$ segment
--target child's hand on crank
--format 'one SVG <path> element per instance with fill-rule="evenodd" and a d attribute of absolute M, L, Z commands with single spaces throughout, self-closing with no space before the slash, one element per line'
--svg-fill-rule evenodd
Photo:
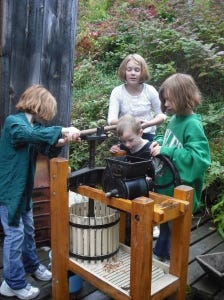
<path fill-rule="evenodd" d="M 140 121 L 142 129 L 144 129 L 148 127 L 148 121 L 143 119 L 138 120 Z"/>
<path fill-rule="evenodd" d="M 64 128 L 62 129 L 62 133 L 64 141 L 65 142 L 79 142 L 81 140 L 80 137 L 80 130 L 75 127 L 66 127 L 68 128 Z"/>
<path fill-rule="evenodd" d="M 150 151 L 152 156 L 156 156 L 160 154 L 161 148 L 162 147 L 158 144 L 159 143 L 155 141 L 151 143 L 150 147 Z"/>
<path fill-rule="evenodd" d="M 109 152 L 110 150 L 110 153 L 114 154 L 120 151 L 120 146 L 118 145 L 114 145 L 110 148 Z"/>

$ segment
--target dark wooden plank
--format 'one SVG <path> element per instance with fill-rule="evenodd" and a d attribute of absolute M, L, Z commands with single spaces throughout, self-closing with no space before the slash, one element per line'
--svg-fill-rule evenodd
<path fill-rule="evenodd" d="M 203 278 L 194 284 L 193 283 L 192 288 L 196 290 L 198 295 L 202 296 L 203 299 L 207 299 L 212 300 L 214 299 L 214 295 L 220 291 L 220 287 L 215 281 L 211 280 L 212 279 L 208 276 L 206 274 Z"/>
<path fill-rule="evenodd" d="M 12 36 L 11 63 L 10 85 L 14 95 L 12 101 L 13 107 L 17 102 L 19 97 L 24 90 L 33 83 L 40 83 L 40 64 L 42 44 L 42 32 L 41 28 L 43 23 L 43 6 L 44 2 L 43 0 L 37 1 L 32 1 L 22 0 L 20 1 L 13 1 L 14 4 L 12 13 L 14 17 L 12 24 L 12 32 L 15 32 Z"/>
<path fill-rule="evenodd" d="M 206 253 L 216 247 L 220 244 L 222 243 L 222 241 L 220 237 L 217 233 L 218 232 L 213 232 L 213 233 L 200 241 L 192 246 L 191 247 L 189 257 L 189 263 L 193 261 L 197 255 L 205 254 Z"/>
<path fill-rule="evenodd" d="M 219 300 L 223 300 L 223 290 L 219 283 L 215 279 L 210 276 L 207 275 L 197 262 L 196 260 L 188 266 L 188 285 L 190 285 L 194 291 L 195 294 L 202 299 L 214 300 L 215 299 Z M 210 251 L 208 253 L 224 252 L 224 241 L 222 241 L 218 246 L 214 248 Z"/>
<path fill-rule="evenodd" d="M 220 290 L 215 296 L 214 294 L 213 300 L 223 300 L 224 298 L 224 289 Z"/>
<path fill-rule="evenodd" d="M 64 126 L 70 124 L 71 104 L 71 93 L 73 74 L 76 24 L 78 5 L 78 0 L 69 0 L 65 1 L 57 0 L 46 1 L 42 0 L 6 0 L 1 1 L 2 23 L 1 31 L 2 39 L 0 39 L 1 51 L 2 55 L 0 59 L 0 74 L 1 80 L 0 104 L 1 109 L 0 122 L 1 127 L 7 114 L 15 112 L 15 106 L 22 92 L 33 83 L 38 83 L 42 84 L 51 91 L 58 101 L 58 113 L 52 124 L 60 124 Z"/>
<path fill-rule="evenodd" d="M 212 220 L 208 220 L 207 222 L 202 224 L 201 226 L 197 228 L 192 230 L 191 232 L 191 236 L 190 245 L 194 245 L 192 244 L 197 243 L 205 237 L 210 235 L 216 231 L 216 229 L 213 224 Z"/>
<path fill-rule="evenodd" d="M 2 271 L 3 263 L 2 264 L 3 255 L 3 251 L 2 247 L 0 247 L 0 271 Z M 2 245 L 3 241 L 2 239 L 1 241 L 1 245 Z"/>
<path fill-rule="evenodd" d="M 188 269 L 188 277 L 187 284 L 190 285 L 194 284 L 194 283 L 202 278 L 205 274 L 204 270 L 202 269 L 196 260 L 193 261 L 193 262 L 189 264 Z M 212 250 L 207 253 L 210 253 L 223 252 L 224 250 L 224 241 L 216 247 L 212 249 Z M 191 253 L 191 248 L 190 251 Z"/>
<path fill-rule="evenodd" d="M 192 216 L 192 224 L 191 228 L 192 232 L 193 230 L 198 228 L 209 221 L 210 219 L 211 221 L 211 216 L 210 216 L 206 213 L 200 212 Z"/>
<path fill-rule="evenodd" d="M 66 1 L 60 1 L 45 1 L 44 19 L 43 28 L 43 41 L 41 67 L 41 80 L 43 83 L 47 83 L 47 86 L 57 98 L 58 102 L 58 111 L 61 113 L 54 119 L 53 123 L 63 124 L 65 126 L 70 124 L 71 106 L 71 101 L 72 77 L 74 66 L 74 56 L 75 42 L 76 22 L 78 1 L 74 0 Z"/>
<path fill-rule="evenodd" d="M 13 1 L 0 1 L 1 16 L 0 29 L 0 46 L 1 50 L 0 61 L 0 81 L 1 85 L 0 92 L 0 131 L 1 133 L 4 117 L 10 113 L 11 107 L 8 103 L 9 103 L 11 95 L 10 84 L 10 50 L 12 46 L 11 43 L 12 43 L 11 38 L 8 37 L 8 32 L 12 32 L 12 19 L 13 17 L 11 13 L 13 5 Z"/>

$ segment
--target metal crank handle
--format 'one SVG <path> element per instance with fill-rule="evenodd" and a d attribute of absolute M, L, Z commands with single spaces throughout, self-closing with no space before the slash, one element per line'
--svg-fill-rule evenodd
<path fill-rule="evenodd" d="M 117 197 L 119 196 L 118 191 L 117 189 L 114 189 L 110 191 L 105 193 L 105 195 L 107 198 L 114 197 L 112 196 Z"/>

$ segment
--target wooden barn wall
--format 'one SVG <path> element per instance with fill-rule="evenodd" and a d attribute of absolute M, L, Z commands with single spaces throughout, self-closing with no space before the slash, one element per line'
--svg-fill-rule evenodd
<path fill-rule="evenodd" d="M 76 24 L 78 4 L 78 0 L 0 0 L 0 65 L 0 126 L 2 127 L 5 117 L 10 113 L 15 113 L 15 106 L 22 92 L 29 86 L 34 83 L 41 84 L 50 90 L 57 100 L 58 104 L 58 114 L 51 124 L 59 124 L 65 126 L 70 123 L 71 101 L 71 87 L 73 74 L 75 41 Z"/>

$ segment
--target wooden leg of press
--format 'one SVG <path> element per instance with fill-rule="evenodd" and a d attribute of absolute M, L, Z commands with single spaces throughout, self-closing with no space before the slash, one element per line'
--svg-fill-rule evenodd
<path fill-rule="evenodd" d="M 182 200 L 188 201 L 190 204 L 189 208 L 184 215 L 176 219 L 172 223 L 172 229 L 171 250 L 170 273 L 178 277 L 180 281 L 180 286 L 177 292 L 171 297 L 169 299 L 181 300 L 185 299 L 187 280 L 188 260 L 190 239 L 191 227 L 192 213 L 193 191 L 191 187 L 184 186 L 180 186 L 175 189 L 174 194 L 174 198 Z"/>
<path fill-rule="evenodd" d="M 150 299 L 151 283 L 152 257 L 152 234 L 151 236 L 152 228 L 153 212 L 154 206 L 154 202 L 148 198 L 141 197 L 136 199 L 132 201 L 131 222 L 131 253 L 130 288 L 130 293 L 131 299 L 136 300 L 144 299 L 145 300 Z"/>
<path fill-rule="evenodd" d="M 68 245 L 69 237 L 69 218 L 68 195 L 67 187 L 68 169 L 68 161 L 63 158 L 55 158 L 50 161 L 50 189 L 51 211 L 51 236 L 52 258 L 52 296 L 53 300 L 69 300 L 68 275 L 67 263 L 69 256 L 69 243 Z"/>

